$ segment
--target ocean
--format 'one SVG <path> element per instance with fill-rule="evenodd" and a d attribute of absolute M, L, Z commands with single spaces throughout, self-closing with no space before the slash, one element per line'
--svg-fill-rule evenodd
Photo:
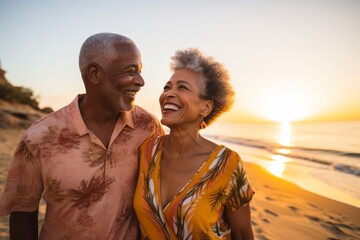
<path fill-rule="evenodd" d="M 238 152 L 244 162 L 250 162 L 260 165 L 273 174 L 294 183 L 302 188 L 326 197 L 358 207 L 360 206 L 360 121 L 346 121 L 344 122 L 302 123 L 256 124 L 227 124 L 215 123 L 203 131 L 202 135 L 210 138 L 217 143 L 222 144 Z"/>

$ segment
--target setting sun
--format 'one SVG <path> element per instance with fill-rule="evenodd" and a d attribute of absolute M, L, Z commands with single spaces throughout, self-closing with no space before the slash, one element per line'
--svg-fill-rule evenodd
<path fill-rule="evenodd" d="M 279 122 L 286 122 L 302 120 L 309 116 L 313 110 L 314 106 L 310 104 L 309 98 L 306 93 L 304 88 L 292 86 L 281 85 L 268 90 L 263 95 L 261 104 L 258 109 L 258 114 L 269 120 Z"/>

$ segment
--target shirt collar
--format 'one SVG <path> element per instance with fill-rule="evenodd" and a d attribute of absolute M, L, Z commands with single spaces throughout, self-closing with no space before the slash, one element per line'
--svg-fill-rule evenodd
<path fill-rule="evenodd" d="M 134 129 L 133 115 L 133 111 L 125 111 L 124 113 L 123 111 L 118 120 L 118 122 L 120 121 L 124 121 L 125 124 L 131 128 Z"/>
<path fill-rule="evenodd" d="M 69 116 L 70 120 L 68 125 L 81 136 L 87 134 L 91 132 L 87 127 L 83 120 L 80 110 L 79 105 L 79 99 L 83 97 L 86 94 L 80 94 L 76 96 L 76 97 L 69 105 Z M 133 111 L 126 111 L 121 113 L 117 121 L 117 125 L 126 125 L 133 129 L 134 129 L 133 115 Z"/>

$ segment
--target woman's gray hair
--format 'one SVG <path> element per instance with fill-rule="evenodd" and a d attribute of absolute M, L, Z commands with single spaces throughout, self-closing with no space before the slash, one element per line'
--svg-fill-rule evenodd
<path fill-rule="evenodd" d="M 213 57 L 205 55 L 196 48 L 191 48 L 177 51 L 173 57 L 170 66 L 171 70 L 174 72 L 181 69 L 188 69 L 200 74 L 205 78 L 205 91 L 200 94 L 200 98 L 207 100 L 212 100 L 214 104 L 213 109 L 209 115 L 205 117 L 204 121 L 208 124 L 212 123 L 217 118 L 223 113 L 230 110 L 235 100 L 235 93 L 230 82 L 230 76 L 227 70 L 222 64 L 216 61 Z"/>
<path fill-rule="evenodd" d="M 114 44 L 121 42 L 135 44 L 132 40 L 124 36 L 118 34 L 112 33 L 97 33 L 87 38 L 83 44 L 80 50 L 79 59 L 79 65 L 81 73 L 85 67 L 94 62 L 98 64 L 103 67 L 110 63 L 115 56 L 116 52 L 114 50 Z"/>

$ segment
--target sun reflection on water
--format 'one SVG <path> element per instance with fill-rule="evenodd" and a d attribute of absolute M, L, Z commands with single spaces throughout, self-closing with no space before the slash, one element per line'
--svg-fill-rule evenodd
<path fill-rule="evenodd" d="M 282 145 L 283 146 L 290 146 L 291 144 L 291 126 L 289 122 L 282 122 L 280 128 L 280 135 L 278 143 Z"/>
<path fill-rule="evenodd" d="M 278 142 L 282 147 L 279 148 L 274 151 L 278 154 L 275 154 L 271 156 L 271 157 L 273 161 L 269 164 L 268 170 L 273 174 L 276 176 L 281 176 L 283 173 L 285 169 L 285 163 L 290 161 L 290 159 L 285 156 L 291 153 L 291 151 L 288 147 L 292 146 L 291 135 L 291 126 L 289 122 L 282 122 L 280 126 L 279 138 Z"/>
<path fill-rule="evenodd" d="M 280 155 L 273 155 L 271 158 L 275 161 L 270 162 L 268 169 L 273 175 L 278 176 L 280 177 L 285 169 L 285 163 L 290 161 L 289 160 L 287 157 Z"/>

